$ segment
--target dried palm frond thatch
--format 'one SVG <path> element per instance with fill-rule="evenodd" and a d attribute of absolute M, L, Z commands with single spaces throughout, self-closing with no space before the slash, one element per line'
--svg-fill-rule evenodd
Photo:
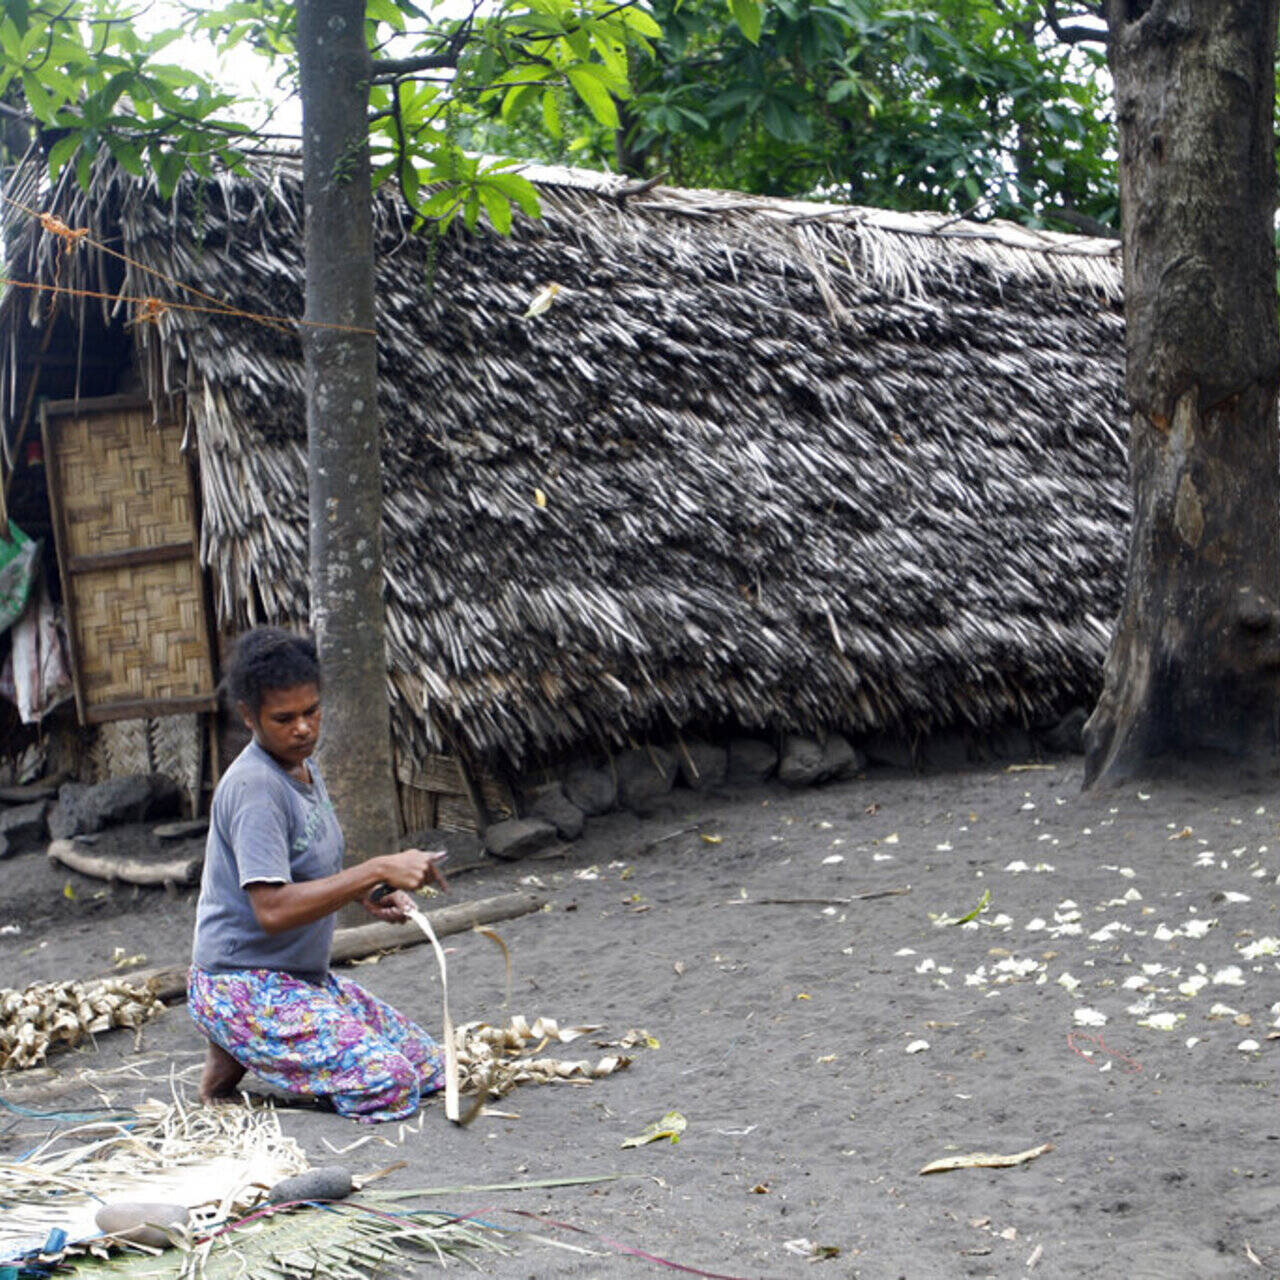
<path fill-rule="evenodd" d="M 1121 274 L 1112 243 L 913 214 L 659 188 L 625 199 L 615 178 L 536 168 L 543 220 L 519 219 L 510 239 L 458 230 L 437 243 L 417 234 L 390 186 L 376 200 L 390 687 L 397 747 L 403 759 L 460 747 L 519 763 L 585 741 L 607 744 L 693 725 L 906 732 L 1046 717 L 1093 694 L 1118 598 L 1128 513 L 1122 382 Z M 222 626 L 308 618 L 304 368 L 297 335 L 233 316 L 174 311 L 131 330 L 154 395 L 182 392 L 201 463 L 203 559 L 215 570 Z M 57 213 L 143 264 L 253 313 L 300 315 L 303 306 L 302 201 L 296 162 L 280 158 L 246 176 L 184 181 L 171 201 L 112 165 L 101 165 L 87 197 L 65 185 Z M 181 296 L 154 276 L 84 247 L 69 259 L 30 222 L 12 228 L 12 271 L 113 293 Z M 46 301 L 11 290 L 0 305 L 0 324 L 39 327 Z M 3 378 L 12 389 L 19 347 L 9 344 Z M 545 311 L 528 305 L 552 283 L 560 287 Z M 99 319 L 118 327 L 123 317 L 107 302 Z"/>

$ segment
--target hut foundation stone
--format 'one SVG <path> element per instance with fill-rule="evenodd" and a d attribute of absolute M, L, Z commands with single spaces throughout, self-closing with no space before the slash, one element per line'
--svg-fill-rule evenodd
<path fill-rule="evenodd" d="M 567 798 L 588 816 L 599 816 L 612 810 L 617 802 L 617 783 L 612 771 L 581 765 L 570 769 L 564 784 Z"/>
<path fill-rule="evenodd" d="M 178 788 L 164 775 L 133 775 L 93 785 L 66 783 L 60 788 L 58 801 L 49 817 L 49 832 L 54 839 L 69 839 L 77 835 L 94 833 L 107 826 L 153 818 L 176 817 L 180 811 L 181 799 Z"/>
<path fill-rule="evenodd" d="M 677 771 L 677 761 L 673 753 L 661 747 L 649 746 L 624 752 L 617 757 L 618 796 L 622 806 L 643 813 L 673 789 Z"/>
<path fill-rule="evenodd" d="M 721 786 L 725 781 L 729 754 L 725 748 L 700 739 L 690 739 L 678 751 L 680 781 L 692 790 L 707 790 Z"/>
<path fill-rule="evenodd" d="M 531 816 L 544 819 L 554 825 L 561 839 L 576 840 L 582 833 L 585 821 L 584 811 L 569 799 L 562 783 L 557 781 L 540 788 L 534 793 L 530 810 Z"/>
<path fill-rule="evenodd" d="M 785 739 L 778 766 L 778 780 L 788 787 L 802 787 L 817 782 L 824 774 L 824 748 L 817 740 L 793 734 Z"/>
<path fill-rule="evenodd" d="M 764 781 L 774 772 L 778 763 L 778 752 L 773 746 L 757 739 L 749 738 L 733 738 L 729 744 L 728 753 L 727 780 L 735 785 L 754 785 Z"/>
<path fill-rule="evenodd" d="M 484 833 L 485 848 L 491 856 L 507 861 L 514 861 L 545 848 L 557 841 L 557 829 L 551 822 L 539 817 L 509 819 L 490 825 Z"/>
<path fill-rule="evenodd" d="M 12 807 L 0 812 L 0 857 L 6 857 L 23 850 L 34 848 L 43 843 L 47 832 L 46 819 L 49 807 L 48 802 L 42 800 Z"/>

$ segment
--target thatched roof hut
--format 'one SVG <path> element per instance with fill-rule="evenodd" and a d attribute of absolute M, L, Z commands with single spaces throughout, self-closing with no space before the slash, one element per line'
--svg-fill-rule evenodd
<path fill-rule="evenodd" d="M 1121 274 L 1113 243 L 944 218 L 657 187 L 628 197 L 619 178 L 535 167 L 543 219 L 518 218 L 511 238 L 453 230 L 438 242 L 417 234 L 390 187 L 378 199 L 380 404 L 384 426 L 386 587 L 395 745 L 402 760 L 455 749 L 520 767 L 580 743 L 614 744 L 702 725 L 876 733 L 1042 720 L 1094 694 L 1119 593 L 1128 511 L 1122 382 Z M 223 632 L 260 620 L 307 619 L 304 369 L 295 333 L 240 318 L 176 309 L 125 330 L 129 310 L 107 301 L 79 307 L 78 349 L 122 351 L 125 333 L 152 399 L 178 393 L 199 464 L 200 549 Z M 103 168 L 87 196 L 64 183 L 55 212 L 132 261 L 65 246 L 19 216 L 11 270 L 32 280 L 200 303 L 145 272 L 145 267 L 254 314 L 300 315 L 303 303 L 301 201 L 297 165 L 281 159 L 244 176 L 184 182 L 172 202 L 117 168 Z M 4 297 L 6 411 L 13 419 L 49 303 L 41 295 L 11 290 Z M 562 289 L 545 314 L 521 318 L 532 296 L 550 282 Z"/>

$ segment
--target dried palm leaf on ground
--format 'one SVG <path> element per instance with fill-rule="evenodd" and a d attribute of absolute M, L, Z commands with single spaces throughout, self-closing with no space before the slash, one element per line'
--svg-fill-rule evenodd
<path fill-rule="evenodd" d="M 79 1277 L 119 1280 L 285 1280 L 295 1277 L 310 1280 L 367 1280 L 393 1272 L 402 1274 L 407 1263 L 434 1259 L 444 1265 L 447 1259 L 471 1251 L 512 1252 L 492 1229 L 457 1220 L 455 1215 L 433 1210 L 386 1210 L 356 1200 L 313 1208 L 259 1211 L 229 1223 L 202 1237 L 198 1233 L 161 1258 L 137 1254 L 76 1259 L 73 1272 Z"/>
<path fill-rule="evenodd" d="M 195 1222 L 220 1220 L 257 1202 L 269 1186 L 308 1167 L 306 1155 L 294 1140 L 284 1136 L 275 1112 L 237 1107 L 197 1107 L 148 1099 L 128 1122 L 94 1122 L 60 1132 L 21 1160 L 0 1160 L 0 1260 L 22 1255 L 54 1229 L 64 1230 L 72 1245 L 99 1236 L 94 1214 L 105 1202 L 138 1201 L 181 1204 L 193 1210 Z"/>
<path fill-rule="evenodd" d="M 0 1071 L 42 1064 L 50 1051 L 60 1046 L 71 1047 L 111 1027 L 137 1027 L 164 1011 L 164 1005 L 147 985 L 122 979 L 107 979 L 88 984 L 73 982 L 33 984 L 23 989 L 0 988 Z"/>
<path fill-rule="evenodd" d="M 550 1043 L 564 1044 L 600 1029 L 598 1024 L 561 1028 L 554 1018 L 538 1018 L 530 1025 L 523 1016 L 517 1015 L 505 1026 L 495 1026 L 481 1022 L 463 1024 L 455 1029 L 462 1092 L 478 1093 L 497 1098 L 526 1083 L 583 1083 L 609 1075 L 630 1065 L 632 1058 L 621 1054 L 608 1055 L 593 1062 L 587 1059 L 569 1061 L 537 1055 Z"/>
<path fill-rule="evenodd" d="M 1038 1146 L 1015 1154 L 1005 1155 L 978 1152 L 965 1155 L 943 1158 L 931 1162 L 919 1170 L 921 1175 L 971 1168 L 998 1168 L 1013 1167 L 1038 1157 L 1053 1149 L 1052 1143 L 1045 1143 Z"/>

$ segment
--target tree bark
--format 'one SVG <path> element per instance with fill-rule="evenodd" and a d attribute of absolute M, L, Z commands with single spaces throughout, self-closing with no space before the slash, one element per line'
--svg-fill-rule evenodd
<path fill-rule="evenodd" d="M 348 863 L 393 849 L 398 827 L 391 757 L 382 565 L 382 482 L 377 397 L 371 171 L 366 123 L 371 63 L 364 36 L 364 0 L 299 0 L 298 50 L 303 118 L 306 290 L 306 320 L 303 331 L 307 386 L 311 619 L 320 654 L 324 687 L 324 729 L 319 757 L 347 839 Z"/>
<path fill-rule="evenodd" d="M 1104 691 L 1085 729 L 1085 785 L 1110 784 L 1162 771 L 1172 764 L 1214 760 L 1274 765 L 1280 743 L 1280 460 L 1277 427 L 1277 387 L 1280 371 L 1273 217 L 1277 200 L 1273 120 L 1277 0 L 1108 0 L 1109 58 L 1115 83 L 1119 131 L 1133 518 L 1124 603 L 1105 668 Z"/>

